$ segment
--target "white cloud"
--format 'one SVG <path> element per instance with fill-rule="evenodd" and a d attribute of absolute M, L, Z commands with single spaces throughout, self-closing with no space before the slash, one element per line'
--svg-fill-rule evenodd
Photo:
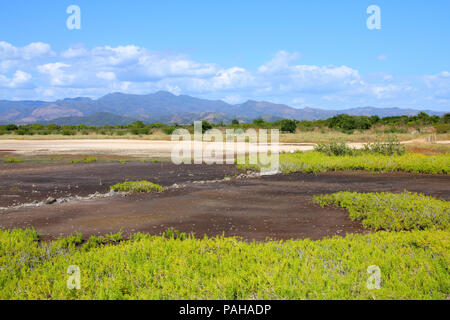
<path fill-rule="evenodd" d="M 0 75 L 0 87 L 6 88 L 10 88 L 14 89 L 19 88 L 26 88 L 30 83 L 30 81 L 32 77 L 29 73 L 19 70 L 18 70 L 13 74 L 12 78 L 9 78 L 3 75 Z"/>
<path fill-rule="evenodd" d="M 48 44 L 36 42 L 23 47 L 16 47 L 6 42 L 0 42 L 0 87 L 5 89 L 0 90 L 0 98 L 22 97 L 48 100 L 67 97 L 80 96 L 98 97 L 114 91 L 141 94 L 162 90 L 166 90 L 178 94 L 186 94 L 225 99 L 230 102 L 241 102 L 247 99 L 275 101 L 300 106 L 334 107 L 374 105 L 379 106 L 422 107 L 447 109 L 450 101 L 450 72 L 446 71 L 433 75 L 422 75 L 399 78 L 391 74 L 379 73 L 362 75 L 356 68 L 344 65 L 310 65 L 298 63 L 301 58 L 301 54 L 281 51 L 275 54 L 270 60 L 254 70 L 249 70 L 241 66 L 232 66 L 225 68 L 213 62 L 200 62 L 180 54 L 153 51 L 134 45 L 112 47 L 106 46 L 87 49 L 80 45 L 69 48 L 55 55 Z"/>
<path fill-rule="evenodd" d="M 298 53 L 291 53 L 284 51 L 278 51 L 280 52 L 276 53 L 272 60 L 261 66 L 259 69 L 260 72 L 265 72 L 270 73 L 277 72 L 281 70 L 289 68 L 289 63 L 296 60 L 300 58 L 300 54 Z"/>
<path fill-rule="evenodd" d="M 48 57 L 55 56 L 49 44 L 44 43 L 40 42 L 35 42 L 23 47 L 16 47 L 4 41 L 0 41 L 0 59 L 7 60 L 13 60 L 17 59 L 30 60 L 36 58 Z"/>
<path fill-rule="evenodd" d="M 37 66 L 37 70 L 41 73 L 50 76 L 50 84 L 53 86 L 64 86 L 68 85 L 72 83 L 76 75 L 66 73 L 62 68 L 67 68 L 71 67 L 71 65 L 59 62 Z"/>
<path fill-rule="evenodd" d="M 112 72 L 106 72 L 102 71 L 100 72 L 99 72 L 95 75 L 100 79 L 106 80 L 108 81 L 112 81 L 116 80 L 116 75 Z"/>
<path fill-rule="evenodd" d="M 24 72 L 19 70 L 17 71 L 16 71 L 10 84 L 11 87 L 13 88 L 20 87 L 26 84 L 31 80 L 32 76 L 26 72 Z"/>
<path fill-rule="evenodd" d="M 64 58 L 69 59 L 85 57 L 88 55 L 88 51 L 84 48 L 80 47 L 81 48 L 70 48 L 65 51 L 62 52 L 61 55 Z"/>

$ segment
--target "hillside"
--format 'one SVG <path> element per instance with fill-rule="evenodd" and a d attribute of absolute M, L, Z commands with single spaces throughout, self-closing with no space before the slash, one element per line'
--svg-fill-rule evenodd
<path fill-rule="evenodd" d="M 414 110 L 410 109 L 365 107 L 343 110 L 328 110 L 308 108 L 298 109 L 285 105 L 262 101 L 250 100 L 244 103 L 232 105 L 220 100 L 210 100 L 197 98 L 185 95 L 176 95 L 164 91 L 160 91 L 155 93 L 146 95 L 139 95 L 119 93 L 112 93 L 95 100 L 81 97 L 72 99 L 65 99 L 52 102 L 38 101 L 0 101 L 0 123 L 11 123 L 58 122 L 67 124 L 80 122 L 100 124 L 123 124 L 135 118 L 146 122 L 189 123 L 195 120 L 207 120 L 213 122 L 229 122 L 233 119 L 248 121 L 260 117 L 270 120 L 285 118 L 300 120 L 308 120 L 325 119 L 340 113 L 346 113 L 352 115 L 377 115 L 381 117 L 387 116 L 412 115 L 424 111 L 431 115 L 440 115 L 444 113 L 427 110 Z"/>

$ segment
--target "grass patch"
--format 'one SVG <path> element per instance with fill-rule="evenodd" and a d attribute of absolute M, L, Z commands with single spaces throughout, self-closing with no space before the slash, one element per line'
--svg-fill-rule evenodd
<path fill-rule="evenodd" d="M 344 238 L 325 239 L 320 241 L 302 240 L 279 242 L 272 241 L 247 243 L 233 238 L 196 239 L 190 236 L 181 238 L 153 236 L 141 234 L 134 235 L 131 240 L 112 244 L 100 240 L 91 242 L 91 246 L 79 245 L 79 236 L 47 243 L 37 242 L 37 233 L 27 230 L 0 231 L 0 299 L 215 299 L 422 299 L 448 299 L 450 290 L 448 272 L 450 233 L 445 231 L 382 232 L 364 235 L 349 235 Z M 68 278 L 67 270 L 70 265 L 79 266 L 81 290 L 69 290 L 66 285 Z M 381 289 L 368 290 L 368 266 L 377 265 L 381 271 Z"/>
<path fill-rule="evenodd" d="M 285 173 L 292 173 L 296 172 L 309 173 L 317 173 L 329 171 L 358 170 L 364 170 L 374 172 L 405 172 L 435 174 L 446 174 L 450 173 L 450 154 L 427 155 L 415 153 L 407 153 L 403 155 L 397 155 L 389 156 L 377 154 L 366 154 L 335 156 L 329 156 L 323 153 L 317 152 L 304 152 L 306 153 L 280 154 L 280 170 Z M 260 166 L 250 165 L 238 165 L 238 169 L 260 169 Z"/>
<path fill-rule="evenodd" d="M 96 157 L 87 157 L 83 159 L 82 160 L 78 159 L 71 160 L 71 163 L 94 163 L 98 161 L 98 158 Z"/>
<path fill-rule="evenodd" d="M 148 181 L 142 180 L 144 181 L 126 181 L 122 183 L 118 183 L 110 187 L 111 190 L 118 192 L 140 192 L 145 193 L 160 192 L 164 190 L 164 188 L 160 185 Z"/>
<path fill-rule="evenodd" d="M 413 230 L 436 229 L 445 230 L 450 228 L 450 202 L 436 199 L 432 197 L 405 191 L 399 194 L 389 193 L 363 193 L 341 192 L 327 195 L 315 196 L 313 201 L 323 206 L 333 205 L 347 209 L 350 214 L 350 218 L 354 220 L 361 220 L 364 227 L 379 230 L 399 231 L 404 230 Z"/>
<path fill-rule="evenodd" d="M 7 158 L 3 161 L 6 163 L 21 163 L 22 161 L 21 159 L 15 158 Z"/>

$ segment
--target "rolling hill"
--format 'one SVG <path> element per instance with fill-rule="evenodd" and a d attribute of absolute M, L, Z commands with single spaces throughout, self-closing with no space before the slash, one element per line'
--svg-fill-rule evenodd
<path fill-rule="evenodd" d="M 367 107 L 342 110 L 326 110 L 309 108 L 297 109 L 287 105 L 271 103 L 272 102 L 250 100 L 241 104 L 229 104 L 220 100 L 210 100 L 197 98 L 186 95 L 177 95 L 164 91 L 160 91 L 146 95 L 139 95 L 119 93 L 108 94 L 96 100 L 82 97 L 71 99 L 65 99 L 52 102 L 38 101 L 0 101 L 0 123 L 39 123 L 57 122 L 63 124 L 125 124 L 136 119 L 146 122 L 185 123 L 190 123 L 195 120 L 207 120 L 213 122 L 229 122 L 233 119 L 249 121 L 262 116 L 265 120 L 274 120 L 284 118 L 303 120 L 325 119 L 341 113 L 346 113 L 352 115 L 376 115 L 383 116 L 416 115 L 420 110 L 392 108 L 381 108 Z M 431 115 L 441 115 L 444 113 L 428 110 L 423 110 Z"/>

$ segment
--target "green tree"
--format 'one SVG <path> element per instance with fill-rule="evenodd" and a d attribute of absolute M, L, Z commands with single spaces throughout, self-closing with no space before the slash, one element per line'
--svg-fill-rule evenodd
<path fill-rule="evenodd" d="M 294 120 L 284 119 L 282 120 L 281 121 L 280 130 L 286 132 L 294 133 L 296 131 L 297 125 L 296 121 Z"/>

